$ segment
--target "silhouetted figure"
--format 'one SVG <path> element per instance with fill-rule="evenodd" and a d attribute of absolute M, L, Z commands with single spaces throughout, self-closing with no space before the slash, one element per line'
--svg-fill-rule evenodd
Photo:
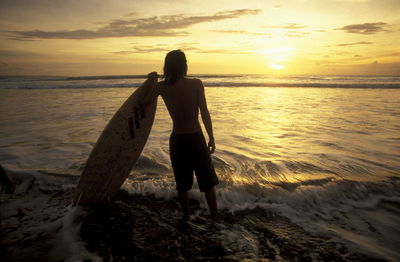
<path fill-rule="evenodd" d="M 183 213 L 183 219 L 188 220 L 190 215 L 189 210 L 188 196 L 187 192 L 192 188 L 193 180 L 193 171 L 195 172 L 199 187 L 201 192 L 204 192 L 210 211 L 211 217 L 214 221 L 218 221 L 218 214 L 215 189 L 214 186 L 218 184 L 218 180 L 210 156 L 215 150 L 215 145 L 211 118 L 207 106 L 204 87 L 201 80 L 193 78 L 187 78 L 187 64 L 185 54 L 179 50 L 175 50 L 168 53 L 165 59 L 164 70 L 164 80 L 156 84 L 158 77 L 157 72 L 148 73 L 148 81 L 154 83 L 150 89 L 143 96 L 144 105 L 148 104 L 155 100 L 159 94 L 163 99 L 173 122 L 173 129 L 170 138 L 170 156 L 177 187 L 179 201 L 181 205 Z M 209 138 L 208 147 L 207 145 L 198 119 L 199 109 L 206 130 Z"/>

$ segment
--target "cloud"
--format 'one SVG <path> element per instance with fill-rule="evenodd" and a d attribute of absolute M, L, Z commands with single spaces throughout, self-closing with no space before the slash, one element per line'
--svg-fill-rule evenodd
<path fill-rule="evenodd" d="M 29 42 L 38 41 L 35 39 L 27 38 L 23 37 L 16 36 L 7 38 L 9 40 L 22 41 Z"/>
<path fill-rule="evenodd" d="M 367 35 L 374 34 L 385 31 L 388 31 L 383 28 L 388 24 L 383 22 L 378 22 L 376 23 L 372 23 L 354 24 L 345 26 L 341 28 L 337 28 L 334 30 L 343 30 L 347 32 L 348 33 L 363 34 Z"/>
<path fill-rule="evenodd" d="M 194 16 L 177 15 L 159 16 L 144 18 L 133 18 L 115 19 L 109 22 L 101 23 L 97 23 L 100 27 L 94 30 L 88 29 L 67 30 L 49 31 L 38 30 L 24 31 L 7 31 L 11 33 L 17 37 L 13 40 L 30 39 L 93 39 L 100 38 L 123 37 L 150 36 L 184 36 L 190 33 L 181 30 L 196 24 L 212 22 L 236 18 L 249 15 L 256 15 L 262 11 L 258 9 L 236 9 L 238 10 L 233 10 L 218 12 L 212 15 Z"/>
<path fill-rule="evenodd" d="M 132 54 L 137 52 L 131 51 L 114 51 L 116 52 L 111 52 L 112 54 L 119 55 L 127 55 Z"/>
<path fill-rule="evenodd" d="M 112 54 L 121 55 L 127 55 L 137 53 L 145 53 L 160 52 L 164 52 L 171 51 L 172 49 L 157 47 L 150 47 L 144 46 L 146 47 L 136 47 L 131 50 L 121 51 L 111 52 Z"/>
<path fill-rule="evenodd" d="M 139 45 L 133 44 L 135 45 L 131 50 L 127 50 L 112 52 L 110 53 L 117 55 L 126 55 L 138 53 L 143 53 L 164 52 L 168 52 L 175 49 L 180 49 L 184 51 L 198 50 L 198 48 L 194 46 L 198 43 L 194 42 L 189 42 L 185 43 L 180 43 L 172 45 L 163 44 L 149 45 Z"/>
<path fill-rule="evenodd" d="M 232 34 L 244 34 L 249 32 L 242 30 L 211 30 L 211 32 L 223 33 Z"/>
<path fill-rule="evenodd" d="M 373 44 L 373 42 L 363 41 L 359 41 L 361 42 L 357 42 L 347 43 L 339 44 L 336 46 L 343 46 L 341 47 L 346 46 L 361 45 L 368 45 Z"/>
<path fill-rule="evenodd" d="M 374 55 L 370 55 L 366 53 L 362 55 L 358 54 L 356 54 L 352 57 L 356 58 L 360 58 L 356 60 L 359 60 L 369 61 L 372 60 L 388 60 L 385 58 L 391 58 L 396 57 L 396 58 L 400 56 L 400 52 L 387 52 L 383 53 Z M 353 59 L 352 61 L 354 61 Z"/>
<path fill-rule="evenodd" d="M 0 57 L 3 59 L 27 59 L 42 58 L 48 56 L 45 54 L 38 53 L 26 51 L 12 50 L 0 50 Z"/>
<path fill-rule="evenodd" d="M 260 33 L 250 32 L 243 30 L 211 30 L 211 32 L 213 32 L 225 34 L 239 34 L 256 35 L 265 35 L 264 33 Z"/>
<path fill-rule="evenodd" d="M 250 54 L 250 52 L 246 51 L 232 51 L 224 49 L 199 49 L 194 52 L 200 53 L 211 54 L 209 53 L 224 54 Z"/>
<path fill-rule="evenodd" d="M 137 12 L 131 12 L 129 13 L 124 15 L 124 17 L 131 17 L 137 15 Z"/>
<path fill-rule="evenodd" d="M 133 47 L 131 50 L 127 50 L 112 52 L 110 53 L 117 55 L 126 55 L 140 53 L 158 53 L 162 52 L 165 53 L 175 49 L 180 49 L 185 52 L 189 51 L 197 53 L 210 54 L 214 53 L 223 54 L 249 54 L 249 51 L 235 51 L 224 49 L 203 49 L 196 47 L 197 43 L 183 43 L 171 45 L 161 44 L 156 45 L 152 46 L 148 45 L 138 46 Z"/>
<path fill-rule="evenodd" d="M 306 26 L 294 23 L 287 23 L 289 24 L 279 25 L 275 25 L 263 26 L 263 28 L 267 28 L 282 29 L 289 29 L 287 30 L 300 29 L 305 28 Z"/>
<path fill-rule="evenodd" d="M 293 31 L 289 31 L 286 36 L 291 37 L 304 37 L 310 33 L 307 32 L 295 30 L 291 30 Z"/>

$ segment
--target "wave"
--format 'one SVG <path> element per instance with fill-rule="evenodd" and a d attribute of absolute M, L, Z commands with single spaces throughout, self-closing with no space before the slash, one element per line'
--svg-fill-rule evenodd
<path fill-rule="evenodd" d="M 314 75 L 302 76 L 298 75 L 288 76 L 250 75 L 211 74 L 211 75 L 202 74 L 188 76 L 203 79 L 204 85 L 208 87 L 279 87 L 302 88 L 392 88 L 390 89 L 400 88 L 400 76 L 318 76 Z M 146 75 L 107 75 L 103 76 L 85 76 L 69 77 L 47 76 L 34 77 L 32 76 L 6 76 L 0 77 L 0 88 L 11 89 L 46 89 L 101 88 L 128 88 L 140 86 L 146 78 Z"/>
<path fill-rule="evenodd" d="M 5 75 L 0 77 L 0 81 L 17 81 L 15 80 L 22 81 L 63 81 L 86 80 L 92 80 L 127 79 L 146 79 L 148 75 L 144 74 L 142 75 L 105 75 L 83 76 L 17 76 L 19 75 L 13 76 L 9 76 Z M 244 75 L 222 74 L 197 74 L 193 75 L 189 75 L 189 77 L 206 78 L 233 78 L 231 77 L 239 78 L 243 77 L 256 76 L 254 75 Z M 165 77 L 161 74 L 159 77 L 161 79 Z"/>
<path fill-rule="evenodd" d="M 383 210 L 394 212 L 396 216 L 400 215 L 400 176 L 393 176 L 381 181 L 359 181 L 347 179 L 336 179 L 332 177 L 320 179 L 313 179 L 290 183 L 275 183 L 261 184 L 257 183 L 247 184 L 238 184 L 231 181 L 221 181 L 217 188 L 217 195 L 219 208 L 233 214 L 237 212 L 259 208 L 285 216 L 294 221 L 301 222 L 308 218 L 322 218 L 326 221 L 334 222 L 337 214 L 345 214 L 358 210 L 377 210 L 384 205 L 394 205 L 393 208 L 385 206 Z M 176 190 L 173 175 L 168 172 L 164 166 L 154 166 L 154 161 L 148 158 L 142 158 L 142 164 L 135 168 L 135 175 L 129 177 L 121 188 L 134 195 L 152 196 L 165 201 L 173 200 L 176 196 Z M 74 189 L 79 178 L 74 175 L 61 175 L 32 170 L 16 170 L 6 169 L 6 172 L 17 182 L 16 195 L 23 194 L 37 187 L 41 192 L 54 192 Z M 201 207 L 207 208 L 206 202 L 196 183 L 190 193 L 190 197 L 199 202 Z M 149 170 L 156 168 L 164 171 L 162 176 L 155 176 Z"/>
<path fill-rule="evenodd" d="M 279 82 L 277 83 L 261 82 L 210 82 L 204 81 L 204 86 L 209 87 L 233 87 L 231 88 L 249 87 L 293 88 L 349 88 L 372 89 L 400 89 L 400 83 L 321 83 L 317 82 L 301 83 L 295 83 Z M 11 85 L 3 84 L 0 88 L 5 89 L 78 89 L 101 88 L 132 88 L 139 87 L 142 83 L 142 81 L 138 82 L 124 82 L 120 83 L 106 82 L 101 82 L 71 83 L 66 81 L 66 82 L 54 84 L 44 84 L 40 83 L 38 84 L 30 82 L 22 83 Z"/>
<path fill-rule="evenodd" d="M 394 261 L 398 261 L 400 255 L 396 248 L 400 234 L 398 220 L 400 213 L 400 177 L 394 176 L 381 181 L 370 182 L 364 181 L 325 179 L 320 179 L 298 182 L 294 189 L 287 190 L 284 185 L 276 184 L 261 185 L 257 184 L 235 184 L 223 182 L 218 186 L 217 193 L 218 204 L 224 217 L 228 218 L 224 223 L 229 223 L 230 212 L 239 221 L 248 221 L 261 228 L 278 225 L 289 242 L 294 242 L 293 238 L 288 237 L 284 232 L 296 232 L 286 230 L 300 225 L 302 237 L 307 232 L 337 242 L 341 242 L 354 252 L 361 252 L 373 257 Z M 31 204 L 41 203 L 43 197 L 38 192 L 49 194 L 53 200 L 56 195 L 67 195 L 58 208 L 65 207 L 64 203 L 69 202 L 77 181 L 74 176 L 56 178 L 46 174 L 31 170 L 15 171 L 6 169 L 7 173 L 13 177 L 14 181 L 23 180 L 18 183 L 14 197 L 19 203 L 28 198 Z M 154 212 L 149 214 L 149 207 L 143 209 L 145 219 L 151 219 L 159 221 L 165 216 L 165 207 L 172 204 L 177 195 L 172 177 L 165 176 L 161 179 L 155 179 L 151 175 L 148 180 L 136 180 L 134 175 L 122 187 L 132 195 L 149 197 L 143 200 L 151 206 L 162 207 L 160 213 Z M 71 222 L 77 213 L 69 208 L 62 219 L 56 220 L 48 225 L 43 224 L 38 227 L 39 231 L 55 231 L 52 229 L 58 227 L 57 240 L 58 246 L 68 244 L 60 238 L 64 236 L 69 232 L 77 233 L 71 230 L 73 226 Z M 197 189 L 190 192 L 191 199 L 198 203 L 200 208 L 207 208 L 203 195 Z M 271 224 L 271 219 L 275 214 L 290 221 L 289 227 L 282 227 L 283 223 Z M 142 169 L 154 168 L 154 162 L 147 158 L 142 158 Z M 19 213 L 18 208 L 14 206 L 14 210 L 8 211 L 8 216 Z M 54 204 L 45 208 L 54 214 Z M 257 216 L 252 216 L 256 210 L 262 210 Z M 231 236 L 236 231 L 232 230 L 226 233 Z M 271 217 L 262 218 L 266 214 L 271 214 Z M 133 206 L 142 206 L 136 201 Z M 228 224 L 229 228 L 235 224 Z M 248 232 L 249 227 L 243 231 Z M 159 199 L 150 201 L 155 198 Z"/>
<path fill-rule="evenodd" d="M 146 79 L 147 75 L 106 75 L 104 76 L 86 76 L 68 77 L 63 80 L 69 81 L 68 80 L 103 80 L 114 79 Z"/>
<path fill-rule="evenodd" d="M 31 84 L 30 83 L 26 84 L 20 84 L 17 86 L 4 86 L 3 89 L 83 89 L 104 88 L 133 88 L 138 87 L 143 83 L 87 83 L 70 83 L 66 82 L 61 84 L 53 85 Z"/>
<path fill-rule="evenodd" d="M 336 180 L 332 178 L 318 180 L 302 181 L 289 187 L 281 184 L 275 184 L 262 185 L 258 184 L 236 185 L 220 183 L 217 189 L 217 197 L 219 209 L 236 216 L 245 216 L 255 210 L 262 210 L 267 213 L 276 214 L 287 219 L 313 235 L 329 238 L 342 243 L 355 251 L 362 251 L 376 257 L 384 258 L 390 261 L 398 261 L 400 254 L 396 251 L 394 239 L 399 239 L 400 231 L 396 229 L 399 225 L 397 218 L 400 214 L 400 177 L 392 177 L 386 180 L 373 182 L 346 180 Z M 124 189 L 132 194 L 142 196 L 150 196 L 167 201 L 173 200 L 176 196 L 173 180 L 149 180 L 139 182 L 129 181 L 124 184 Z M 198 202 L 201 208 L 207 209 L 207 205 L 202 194 L 196 189 L 189 192 L 190 198 Z"/>
<path fill-rule="evenodd" d="M 337 179 L 331 178 L 303 181 L 295 183 L 249 184 L 236 185 L 231 183 L 222 182 L 218 187 L 219 206 L 231 212 L 235 212 L 247 209 L 262 208 L 271 209 L 287 214 L 292 213 L 293 215 L 299 212 L 319 212 L 323 213 L 332 211 L 334 209 L 345 211 L 354 208 L 374 208 L 382 201 L 393 201 L 400 204 L 400 178 L 394 177 L 386 181 L 374 182 L 364 182 L 345 179 Z M 151 179 L 138 181 L 134 178 L 130 178 L 124 185 L 124 189 L 133 194 L 144 195 L 152 195 L 165 200 L 169 200 L 175 197 L 175 185 L 173 177 L 162 179 Z M 192 197 L 199 201 L 206 208 L 206 204 L 198 190 L 193 190 Z"/>
<path fill-rule="evenodd" d="M 393 80 L 398 81 L 400 77 L 395 75 L 391 76 L 391 75 L 386 76 L 380 75 L 293 75 L 281 76 L 277 77 L 273 75 L 253 74 L 189 74 L 188 77 L 207 78 L 275 78 L 298 79 L 328 80 L 343 80 L 366 79 L 370 80 L 372 79 L 383 80 L 381 79 Z M 90 80 L 113 79 L 145 79 L 147 76 L 147 74 L 140 74 L 138 75 L 103 75 L 81 76 L 53 76 L 15 75 L 1 75 L 0 80 L 39 80 L 46 81 L 59 80 Z M 165 76 L 161 75 L 158 77 L 162 78 Z"/>
<path fill-rule="evenodd" d="M 375 83 L 371 84 L 367 83 L 348 83 L 344 84 L 340 83 L 320 83 L 316 82 L 302 83 L 291 83 L 279 82 L 275 83 L 251 82 L 237 83 L 239 82 L 226 82 L 210 83 L 204 82 L 204 86 L 215 87 L 282 87 L 305 88 L 384 88 L 393 89 L 400 88 L 400 84 L 394 83 L 381 83 L 377 84 Z"/>

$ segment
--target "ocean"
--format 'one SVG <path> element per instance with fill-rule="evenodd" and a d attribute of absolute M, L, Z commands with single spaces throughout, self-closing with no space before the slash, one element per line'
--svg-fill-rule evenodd
<path fill-rule="evenodd" d="M 217 149 L 212 158 L 220 181 L 217 190 L 218 205 L 222 212 L 222 222 L 215 230 L 220 232 L 214 236 L 200 234 L 207 222 L 191 222 L 192 234 L 206 241 L 211 237 L 223 251 L 220 257 L 240 260 L 298 260 L 336 261 L 369 260 L 400 261 L 400 76 L 284 76 L 256 75 L 192 75 L 203 80 L 208 104 L 213 123 Z M 44 236 L 53 237 L 50 260 L 90 258 L 94 261 L 108 261 L 96 249 L 89 245 L 78 229 L 83 223 L 72 220 L 87 211 L 70 206 L 71 196 L 90 152 L 103 129 L 116 111 L 127 98 L 145 79 L 144 75 L 126 76 L 38 77 L 0 77 L 0 163 L 17 183 L 15 195 L 2 194 L 2 225 L 3 245 L 9 254 L 15 255 L 19 243 L 30 239 L 31 244 Z M 147 144 L 139 160 L 122 187 L 159 222 L 168 214 L 158 214 L 156 210 L 163 210 L 178 220 L 175 185 L 169 158 L 168 141 L 172 124 L 163 101 L 159 97 L 156 118 Z M 190 196 L 195 204 L 195 217 L 206 209 L 206 203 L 195 182 Z M 310 248 L 317 238 L 327 248 Z M 303 247 L 299 252 L 287 251 L 284 246 Z M 303 244 L 296 233 L 301 232 L 310 242 Z M 273 228 L 280 224 L 284 229 L 276 233 Z M 264 228 L 275 233 L 274 237 L 265 233 Z M 20 212 L 26 214 L 22 220 L 17 218 Z M 333 243 L 334 252 L 327 243 Z M 63 251 L 60 245 L 70 247 Z M 332 255 L 324 258 L 324 252 Z M 146 231 L 141 233 L 157 236 Z"/>

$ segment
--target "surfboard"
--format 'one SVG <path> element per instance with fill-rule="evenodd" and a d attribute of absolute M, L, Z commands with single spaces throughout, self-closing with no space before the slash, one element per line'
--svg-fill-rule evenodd
<path fill-rule="evenodd" d="M 114 115 L 101 134 L 92 150 L 84 168 L 79 181 L 74 199 L 74 204 L 87 204 L 107 201 L 117 192 L 129 174 L 132 168 L 139 157 L 146 143 L 153 124 L 156 110 L 157 100 L 142 109 L 138 107 L 141 94 L 149 87 L 150 83 L 146 81 L 127 99 Z"/>

